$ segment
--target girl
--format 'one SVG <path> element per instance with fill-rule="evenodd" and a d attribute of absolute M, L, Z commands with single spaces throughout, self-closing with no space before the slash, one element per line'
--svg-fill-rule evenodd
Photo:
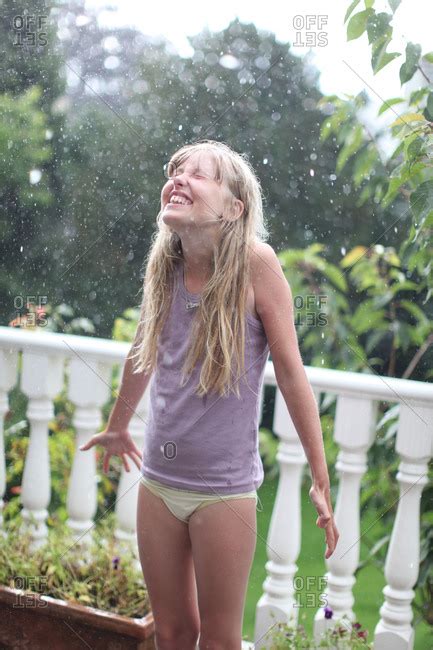
<path fill-rule="evenodd" d="M 263 468 L 258 448 L 259 401 L 265 366 L 270 350 L 278 384 L 305 449 L 314 481 L 309 493 L 319 514 L 316 524 L 326 529 L 327 559 L 333 552 L 339 537 L 332 513 L 329 482 L 317 405 L 305 373 L 298 346 L 292 310 L 292 295 L 274 250 L 263 241 L 268 235 L 264 222 L 260 184 L 247 158 L 218 141 L 202 140 L 178 149 L 166 167 L 167 180 L 162 189 L 157 235 L 151 247 L 143 284 L 143 295 L 136 335 L 124 368 L 120 392 L 105 431 L 92 437 L 83 450 L 99 444 L 105 447 L 103 470 L 107 472 L 111 455 L 120 455 L 128 472 L 127 455 L 141 471 L 137 509 L 137 537 L 141 564 L 154 616 L 157 650 L 194 650 L 199 637 L 200 650 L 240 650 L 245 595 L 256 542 L 257 490 L 263 482 Z M 138 449 L 128 433 L 128 423 L 151 378 L 150 407 L 143 452 Z"/>

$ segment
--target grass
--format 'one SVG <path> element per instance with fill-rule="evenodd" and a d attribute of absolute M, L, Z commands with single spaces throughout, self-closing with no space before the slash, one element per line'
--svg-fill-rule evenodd
<path fill-rule="evenodd" d="M 324 531 L 316 526 L 317 512 L 308 495 L 309 486 L 302 488 L 301 501 L 301 516 L 302 526 L 301 551 L 296 563 L 298 567 L 297 576 L 314 576 L 317 581 L 317 589 L 312 588 L 300 590 L 297 599 L 299 607 L 299 623 L 303 624 L 308 634 L 312 635 L 314 615 L 321 604 L 318 597 L 322 590 L 326 592 L 326 585 L 321 591 L 319 579 L 326 573 L 326 566 L 324 557 L 326 548 Z M 268 559 L 266 548 L 267 535 L 278 483 L 278 479 L 266 479 L 258 492 L 264 511 L 257 511 L 257 544 L 247 592 L 243 626 L 243 638 L 253 642 L 256 605 L 263 592 L 263 583 L 266 577 L 265 564 Z M 355 600 L 354 612 L 363 629 L 368 629 L 368 640 L 373 641 L 374 631 L 380 617 L 379 610 L 384 601 L 382 590 L 386 583 L 383 573 L 375 566 L 371 565 L 359 572 L 353 591 Z M 414 650 L 425 650 L 433 647 L 433 629 L 422 621 L 418 623 L 416 612 L 412 623 L 415 627 L 415 639 Z M 377 513 L 363 513 L 361 520 L 361 534 L 377 519 Z M 361 560 L 366 556 L 366 547 L 361 541 Z M 317 599 L 310 595 L 316 593 Z"/>

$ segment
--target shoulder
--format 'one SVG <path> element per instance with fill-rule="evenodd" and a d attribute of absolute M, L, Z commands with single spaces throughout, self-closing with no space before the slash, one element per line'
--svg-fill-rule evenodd
<path fill-rule="evenodd" d="M 279 260 L 277 254 L 270 244 L 263 242 L 258 242 L 254 247 L 251 256 L 251 275 L 253 284 L 257 284 L 264 280 L 268 282 L 273 278 L 280 278 L 286 280 Z"/>
<path fill-rule="evenodd" d="M 260 243 L 252 253 L 251 274 L 254 288 L 256 312 L 262 322 L 271 352 L 277 383 L 283 385 L 286 377 L 297 377 L 302 373 L 303 367 L 302 359 L 299 349 L 295 325 L 292 293 L 276 253 L 268 243 Z"/>
<path fill-rule="evenodd" d="M 251 256 L 251 279 L 254 289 L 256 309 L 259 315 L 269 310 L 273 311 L 278 305 L 291 303 L 291 291 L 280 262 L 275 251 L 270 244 L 263 242 L 258 242 L 254 247 Z"/>

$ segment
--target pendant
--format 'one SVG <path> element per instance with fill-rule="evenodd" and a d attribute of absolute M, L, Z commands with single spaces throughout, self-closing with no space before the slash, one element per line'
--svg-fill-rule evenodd
<path fill-rule="evenodd" d="M 195 307 L 199 306 L 200 303 L 194 303 L 190 301 L 186 301 L 186 309 L 191 309 Z"/>

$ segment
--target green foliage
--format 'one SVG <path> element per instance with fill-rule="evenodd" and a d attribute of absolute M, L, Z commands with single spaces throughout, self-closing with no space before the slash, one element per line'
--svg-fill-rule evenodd
<path fill-rule="evenodd" d="M 67 397 L 67 372 L 66 370 L 64 387 L 61 392 L 54 400 L 54 418 L 49 424 L 49 435 L 48 442 L 50 462 L 51 494 L 48 523 L 53 526 L 66 522 L 67 517 L 66 502 L 69 479 L 75 452 L 75 432 L 72 422 L 74 407 Z M 10 393 L 10 409 L 5 419 L 6 484 L 4 515 L 6 521 L 15 519 L 21 509 L 21 484 L 24 466 L 29 440 L 29 425 L 25 416 L 27 403 L 25 398 L 17 387 Z M 107 475 L 103 471 L 103 452 L 96 448 L 96 479 L 99 486 L 97 493 L 97 505 L 96 520 L 104 515 L 114 507 L 115 503 L 121 466 L 120 458 L 112 458 Z M 106 422 L 114 401 L 114 387 L 110 402 L 104 405 L 103 415 Z"/>
<path fill-rule="evenodd" d="M 384 101 L 378 112 L 380 116 L 390 109 L 397 117 L 373 136 L 359 118 L 359 111 L 365 103 L 364 93 L 344 99 L 335 96 L 325 97 L 319 103 L 320 107 L 332 105 L 333 113 L 324 119 L 321 129 L 322 140 L 334 134 L 341 147 L 337 160 L 336 170 L 340 173 L 351 159 L 351 171 L 355 187 L 361 190 L 357 202 L 358 207 L 371 197 L 385 209 L 396 206 L 399 215 L 395 223 L 410 213 L 413 218 L 409 233 L 401 245 L 399 255 L 408 270 L 417 268 L 421 285 L 427 288 L 426 303 L 433 292 L 433 270 L 431 262 L 433 255 L 432 235 L 433 229 L 433 168 L 432 164 L 433 146 L 433 94 L 426 73 L 422 67 L 423 62 L 432 60 L 432 53 L 422 55 L 421 46 L 409 42 L 406 47 L 405 60 L 400 69 L 400 83 L 404 86 L 420 69 L 426 86 L 412 92 L 408 102 L 411 110 L 397 114 L 393 106 L 406 102 L 399 96 Z M 400 2 L 390 3 L 393 14 L 377 13 L 370 2 L 364 11 L 351 15 L 358 3 L 351 3 L 344 19 L 348 21 L 348 39 L 357 38 L 366 31 L 372 52 L 372 68 L 375 74 L 400 53 L 386 53 L 386 48 L 392 37 L 392 18 Z M 387 161 L 383 161 L 379 143 L 382 136 L 388 132 L 397 140 L 397 146 Z M 404 210 L 397 204 L 407 202 Z"/>
<path fill-rule="evenodd" d="M 329 626 L 321 637 L 319 642 L 315 642 L 314 638 L 309 638 L 303 625 L 298 625 L 282 623 L 277 624 L 272 628 L 272 632 L 266 635 L 266 640 L 271 642 L 270 650 L 294 650 L 303 649 L 310 650 L 320 648 L 331 648 L 341 650 L 352 650 L 364 648 L 373 648 L 373 644 L 367 641 L 368 631 L 363 629 L 359 622 L 352 623 L 348 617 L 344 615 L 333 625 Z M 325 608 L 330 612 L 332 619 L 332 610 Z M 261 650 L 265 650 L 265 646 L 261 646 Z"/>
<path fill-rule="evenodd" d="M 339 266 L 329 263 L 322 255 L 325 246 L 315 243 L 303 250 L 291 249 L 279 253 L 279 258 L 292 290 L 295 310 L 295 320 L 302 353 L 308 355 L 307 361 L 311 365 L 357 371 L 375 371 L 393 376 L 410 376 L 407 370 L 422 343 L 433 334 L 433 324 L 428 314 L 414 301 L 423 289 L 416 275 L 410 278 L 394 248 L 377 245 L 370 247 L 356 246 L 341 259 Z M 424 371 L 418 368 L 416 378 L 421 380 L 429 378 L 430 374 L 427 363 Z"/>
<path fill-rule="evenodd" d="M 38 108 L 38 103 L 41 96 L 41 89 L 37 86 L 33 86 L 19 96 L 13 97 L 8 94 L 0 94 L 0 196 L 3 209 L 8 207 L 9 198 L 13 193 L 23 206 L 28 207 L 35 204 L 48 205 L 52 199 L 49 185 L 46 176 L 43 172 L 44 165 L 50 158 L 52 154 L 52 148 L 47 142 L 46 134 L 47 124 L 46 115 Z M 29 174 L 30 170 L 39 171 L 42 175 L 39 182 L 31 184 Z M 9 222 L 5 213 L 0 213 L 4 229 Z M 3 230 L 3 236 L 8 237 L 7 232 Z"/>
<path fill-rule="evenodd" d="M 20 529 L 22 522 L 19 517 L 7 523 L 4 536 L 0 535 L 0 584 L 13 588 L 23 588 L 23 581 L 30 586 L 24 590 L 126 616 L 141 618 L 151 609 L 147 592 L 143 583 L 142 575 L 134 566 L 134 556 L 131 549 L 126 548 L 119 553 L 118 545 L 114 537 L 115 520 L 111 514 L 96 525 L 89 549 L 75 541 L 67 526 L 56 523 L 55 527 L 49 529 L 49 537 L 46 545 L 34 551 L 30 550 L 31 534 Z"/>
<path fill-rule="evenodd" d="M 123 313 L 121 317 L 117 317 L 114 322 L 113 331 L 112 336 L 113 340 L 131 342 L 133 341 L 138 324 L 138 321 L 140 310 L 139 308 L 127 308 Z"/>
<path fill-rule="evenodd" d="M 365 1 L 366 9 L 355 14 L 351 15 L 358 3 L 351 3 L 345 16 L 345 23 L 349 19 L 347 26 L 347 41 L 359 38 L 367 30 L 368 41 L 372 48 L 372 56 L 371 63 L 373 71 L 375 74 L 393 60 L 401 54 L 397 52 L 390 53 L 386 51 L 389 44 L 392 38 L 392 28 L 390 23 L 393 16 L 384 12 L 377 14 L 373 8 L 373 1 L 369 2 Z M 397 3 L 394 3 L 394 12 Z"/>
<path fill-rule="evenodd" d="M 97 12 L 86 7 L 87 25 L 76 19 L 84 13 L 81 4 L 45 3 L 35 0 L 35 13 L 49 17 L 48 45 L 35 52 L 21 51 L 12 45 L 12 17 L 25 11 L 25 3 L 6 0 L 2 6 L 5 19 L 0 25 L 0 51 L 5 75 L 0 80 L 0 92 L 18 100 L 33 85 L 43 90 L 38 104 L 45 117 L 52 155 L 44 164 L 42 180 L 34 188 L 46 181 L 52 199 L 49 206 L 28 205 L 26 210 L 12 190 L 5 210 L 8 239 L 0 238 L 0 257 L 5 260 L 6 271 L 0 279 L 0 304 L 7 319 L 11 319 L 12 297 L 21 292 L 48 295 L 50 304 L 66 303 L 72 306 L 78 315 L 91 314 L 99 337 L 110 337 L 115 316 L 132 304 L 141 285 L 140 270 L 154 232 L 163 179 L 163 165 L 175 148 L 204 136 L 222 140 L 248 156 L 262 182 L 274 246 L 286 246 L 289 232 L 291 245 L 302 246 L 307 232 L 312 240 L 324 236 L 336 255 L 342 243 L 352 245 L 358 237 L 370 233 L 374 224 L 372 199 L 354 213 L 351 197 L 341 189 L 351 180 L 348 170 L 344 169 L 335 184 L 331 179 L 337 150 L 334 140 L 317 141 L 321 113 L 314 105 L 321 95 L 317 87 L 318 74 L 311 64 L 292 54 L 288 45 L 278 41 L 272 33 L 259 31 L 253 23 L 243 24 L 237 19 L 218 32 L 204 31 L 190 38 L 192 57 L 180 57 L 163 41 L 151 40 L 132 28 L 105 28 L 99 24 Z M 117 41 L 118 69 L 105 67 L 108 41 Z M 10 176 L 9 186 L 23 188 L 20 179 Z M 57 38 L 66 25 L 68 38 Z M 21 269 L 16 256 L 22 254 L 24 263 Z M 228 56 L 234 67 L 224 64 Z"/>
<path fill-rule="evenodd" d="M 422 67 L 424 61 L 433 62 L 432 53 L 423 55 L 419 44 L 407 43 L 404 61 L 398 70 L 402 86 L 412 79 L 417 71 L 421 71 L 425 86 L 413 91 L 407 101 L 398 96 L 384 101 L 378 111 L 378 117 L 390 111 L 394 114 L 387 126 L 373 135 L 359 118 L 359 110 L 364 104 L 363 94 L 343 99 L 333 96 L 322 99 L 321 106 L 328 109 L 321 128 L 322 137 L 335 136 L 341 147 L 336 168 L 340 171 L 349 164 L 355 187 L 359 192 L 357 206 L 371 198 L 385 210 L 393 210 L 391 223 L 384 234 L 407 214 L 412 218 L 409 230 L 398 251 L 391 247 L 375 246 L 355 246 L 340 263 L 353 283 L 358 302 L 354 312 L 340 314 L 348 329 L 361 340 L 365 353 L 364 362 L 371 364 L 375 356 L 382 374 L 409 377 L 433 341 L 431 315 L 428 310 L 429 300 L 433 291 L 433 237 L 433 123 L 433 101 L 430 81 Z M 386 410 L 377 427 L 377 440 L 369 451 L 368 470 L 362 492 L 362 506 L 382 513 L 367 557 L 358 567 L 357 572 L 373 561 L 383 570 L 390 528 L 396 510 L 386 505 L 396 502 L 399 496 L 393 478 L 397 469 L 394 449 L 399 406 Z M 348 8 L 345 19 L 348 24 L 348 40 L 360 37 L 366 30 L 372 55 L 371 64 L 375 74 L 401 53 L 387 53 L 386 49 L 392 37 L 392 18 L 400 3 L 396 0 L 389 3 L 393 14 L 376 13 L 372 3 L 366 3 L 365 11 L 352 15 L 359 2 L 353 2 Z M 433 602 L 431 514 L 427 512 L 430 496 L 428 487 L 423 494 L 421 516 L 422 557 L 417 587 L 421 594 L 420 616 L 431 624 L 433 620 Z M 391 133 L 397 146 L 385 162 L 380 146 L 381 136 Z M 426 369 L 415 378 L 429 380 L 433 374 L 426 363 Z M 405 106 L 397 113 L 393 106 Z M 405 358 L 406 371 L 401 362 Z M 329 105 L 334 108 L 329 116 Z"/>

